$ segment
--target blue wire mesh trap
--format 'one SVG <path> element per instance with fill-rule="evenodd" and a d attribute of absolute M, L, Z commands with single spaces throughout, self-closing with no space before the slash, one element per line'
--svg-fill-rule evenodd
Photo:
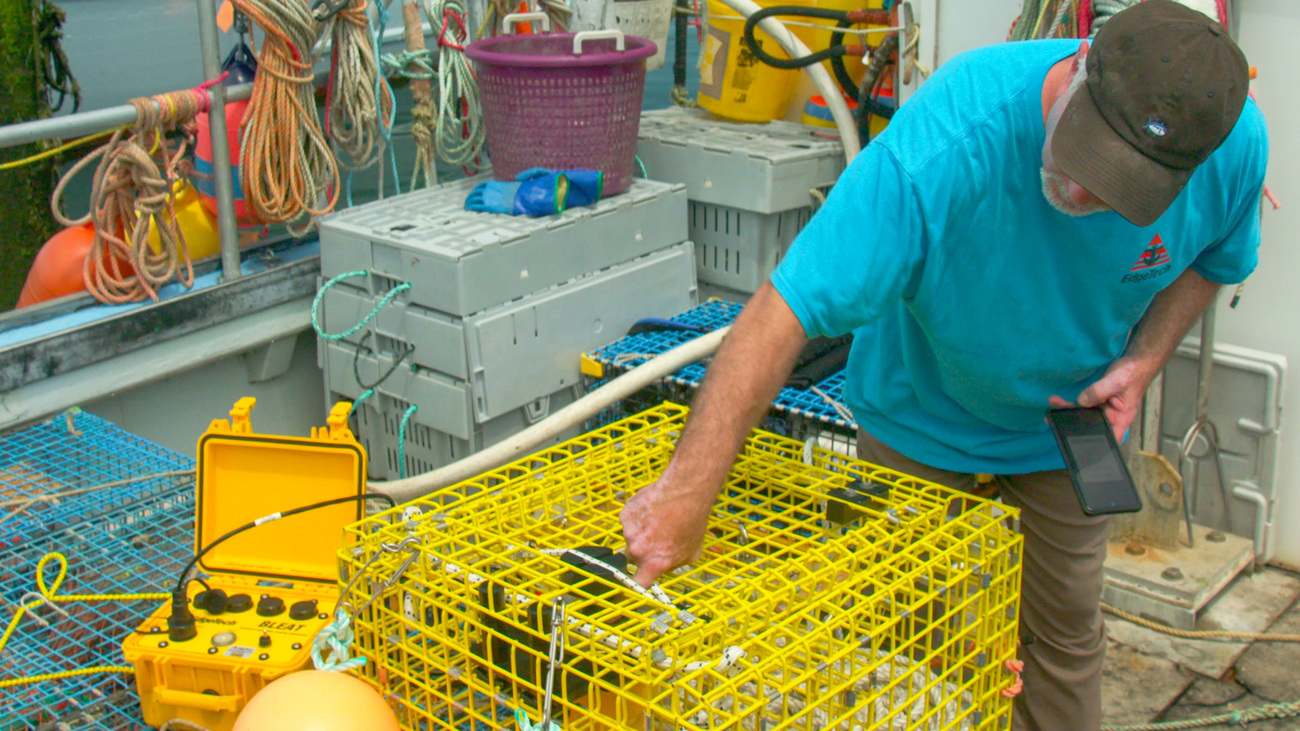
<path fill-rule="evenodd" d="M 36 592 L 36 565 L 48 552 L 60 552 L 69 560 L 68 573 L 56 594 L 144 593 L 168 590 L 193 552 L 193 483 L 159 492 L 88 521 L 57 530 L 0 551 L 0 602 L 5 608 L 5 624 L 28 592 Z M 33 608 L 24 618 L 0 656 L 0 678 L 9 679 L 103 665 L 124 665 L 121 640 L 158 606 L 159 599 L 121 602 L 71 602 Z M 123 674 L 96 674 L 0 689 L 0 731 L 41 731 L 70 728 L 98 731 L 132 731 L 149 728 L 142 723 L 133 677 Z M 46 583 L 55 581 L 58 565 L 52 561 L 45 568 Z"/>
<path fill-rule="evenodd" d="M 127 432 L 99 417 L 75 410 L 41 423 L 0 437 L 0 547 L 11 546 L 114 510 L 141 498 L 193 480 L 189 476 L 163 477 L 135 482 L 23 506 L 25 500 L 146 475 L 191 470 L 194 466 L 193 459 L 166 449 Z"/>
<path fill-rule="evenodd" d="M 833 403 L 843 405 L 845 378 L 842 369 L 809 389 L 783 388 L 772 404 L 776 411 L 810 419 L 855 432 L 858 425 L 838 412 Z M 621 372 L 638 366 L 653 357 L 699 337 L 696 332 L 668 330 L 627 335 L 588 355 L 606 367 Z M 739 303 L 716 299 L 712 299 L 671 318 L 675 322 L 712 331 L 732 323 L 744 307 Z M 701 384 L 706 368 L 704 364 L 695 362 L 677 371 L 666 379 L 676 385 L 695 389 Z"/>

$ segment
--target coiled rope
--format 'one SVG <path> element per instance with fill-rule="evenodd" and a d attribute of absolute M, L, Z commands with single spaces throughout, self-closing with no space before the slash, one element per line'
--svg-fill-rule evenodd
<path fill-rule="evenodd" d="M 304 0 L 232 0 L 235 8 L 263 29 L 264 38 L 261 48 L 253 50 L 259 65 L 247 114 L 241 128 L 241 184 L 247 203 L 258 218 L 268 223 L 285 223 L 293 235 L 303 237 L 313 228 L 317 218 L 333 210 L 339 196 L 340 179 L 337 163 L 321 129 L 312 87 L 316 42 L 322 30 Z"/>
<path fill-rule="evenodd" d="M 380 68 L 373 47 L 367 0 L 353 0 L 329 20 L 332 26 L 333 48 L 327 100 L 327 134 L 344 154 L 338 161 L 341 168 L 354 171 L 367 168 L 379 159 L 380 124 L 390 113 L 395 102 L 390 88 L 376 83 Z"/>
<path fill-rule="evenodd" d="M 463 0 L 424 0 L 424 9 L 432 27 L 438 30 L 436 140 L 437 155 L 446 162 L 463 168 L 468 172 L 478 167 L 478 159 L 486 139 L 486 131 L 476 77 L 464 51 L 470 40 L 465 18 L 466 12 Z"/>
<path fill-rule="evenodd" d="M 193 118 L 208 109 L 207 87 L 219 82 L 219 78 L 196 88 L 129 100 L 137 111 L 137 120 L 129 137 L 124 130 L 116 130 L 107 143 L 77 162 L 60 180 L 51 198 L 51 213 L 61 225 L 69 227 L 92 223 L 96 233 L 82 272 L 88 291 L 101 302 L 115 304 L 158 299 L 157 289 L 178 278 L 187 288 L 193 284 L 193 270 L 183 234 L 176 220 L 174 209 L 176 184 L 192 171 L 185 154 L 194 131 Z M 77 219 L 70 219 L 62 212 L 62 196 L 68 182 L 97 159 L 98 163 L 92 184 L 90 212 Z M 180 128 L 185 133 L 175 150 L 166 133 Z M 151 227 L 158 237 L 157 252 L 147 243 Z"/>

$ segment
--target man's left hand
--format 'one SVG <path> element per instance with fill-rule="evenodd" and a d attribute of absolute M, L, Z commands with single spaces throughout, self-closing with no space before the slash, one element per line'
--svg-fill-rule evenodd
<path fill-rule="evenodd" d="M 1053 408 L 1066 408 L 1076 406 L 1088 408 L 1100 406 L 1115 434 L 1117 442 L 1121 442 L 1137 415 L 1152 377 L 1139 361 L 1131 358 L 1123 357 L 1114 362 L 1107 370 L 1104 376 L 1080 394 L 1076 404 L 1057 396 L 1050 396 L 1049 403 Z"/>

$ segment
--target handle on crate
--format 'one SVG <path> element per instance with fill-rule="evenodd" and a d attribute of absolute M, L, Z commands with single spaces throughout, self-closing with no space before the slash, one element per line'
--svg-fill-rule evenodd
<path fill-rule="evenodd" d="M 551 32 L 551 20 L 547 13 L 543 12 L 529 12 L 527 13 L 515 13 L 507 14 L 502 20 L 502 34 L 513 33 L 513 23 L 518 22 L 531 22 L 535 20 L 540 22 L 544 32 Z"/>
<path fill-rule="evenodd" d="M 582 55 L 582 45 L 584 41 L 613 38 L 616 42 L 616 50 L 620 52 L 625 51 L 625 38 L 622 31 L 615 29 L 607 30 L 583 31 L 576 33 L 573 40 L 573 53 L 576 55 Z"/>
<path fill-rule="evenodd" d="M 155 686 L 151 691 L 153 701 L 160 705 L 181 707 L 213 712 L 234 712 L 239 710 L 240 702 L 244 699 L 239 695 L 212 695 L 204 693 L 174 690 L 163 686 Z"/>

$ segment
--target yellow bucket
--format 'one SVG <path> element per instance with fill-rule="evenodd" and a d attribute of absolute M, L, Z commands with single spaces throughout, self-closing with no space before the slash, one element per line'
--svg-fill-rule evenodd
<path fill-rule="evenodd" d="M 743 122 L 765 122 L 784 117 L 788 103 L 799 83 L 800 71 L 779 69 L 766 65 L 748 50 L 743 39 L 744 20 L 736 12 L 717 0 L 708 0 L 708 23 L 700 59 L 700 85 L 698 100 L 701 107 L 721 117 Z M 756 30 L 755 37 L 765 50 L 778 58 L 790 58 L 771 37 L 761 30 Z M 759 6 L 786 5 L 814 6 L 813 0 L 758 0 Z M 811 29 L 792 29 L 803 39 L 803 31 L 816 32 Z"/>

